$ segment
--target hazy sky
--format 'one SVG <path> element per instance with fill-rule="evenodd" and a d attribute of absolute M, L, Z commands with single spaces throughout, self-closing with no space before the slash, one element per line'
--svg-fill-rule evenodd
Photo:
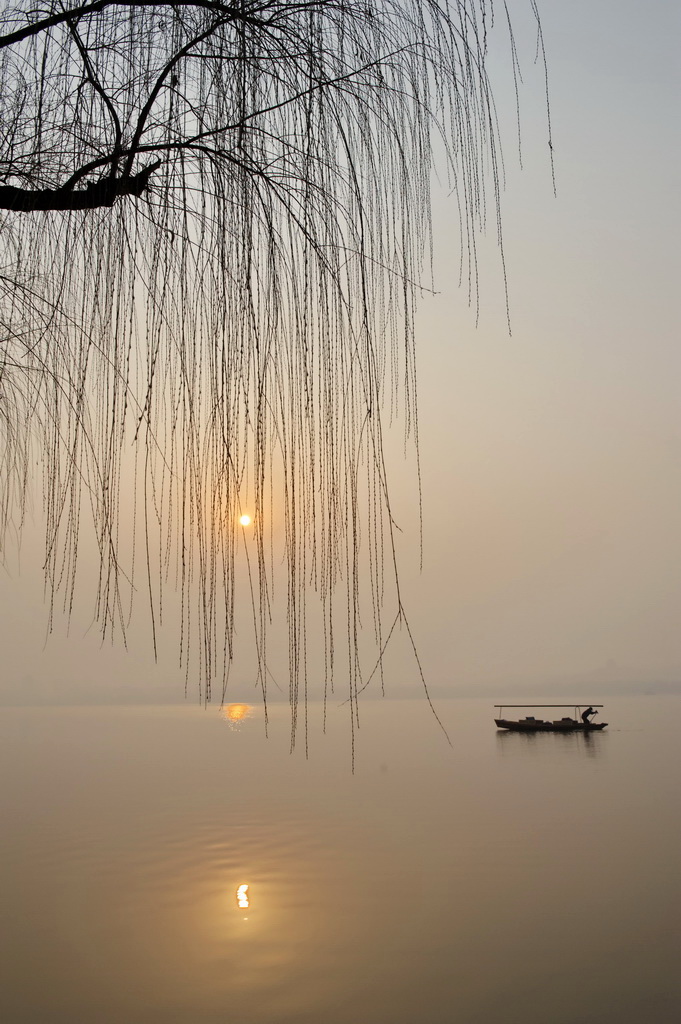
<path fill-rule="evenodd" d="M 681 680 L 681 447 L 679 271 L 681 141 L 676 121 L 681 82 L 677 53 L 681 32 L 679 6 L 669 0 L 648 3 L 544 1 L 540 4 L 550 68 L 551 106 L 558 195 L 553 198 L 545 144 L 540 69 L 533 67 L 529 33 L 517 32 L 524 45 L 524 173 L 518 173 L 510 132 L 506 148 L 508 180 L 503 205 L 513 336 L 505 336 L 503 303 L 493 260 L 485 264 L 482 312 L 477 332 L 451 282 L 455 273 L 454 222 L 445 203 L 438 204 L 438 268 L 443 294 L 423 304 L 420 322 L 421 433 L 426 497 L 426 573 L 418 592 L 427 613 L 418 618 L 426 662 L 437 681 L 534 680 L 586 677 L 607 681 Z M 512 108 L 500 101 L 503 124 L 512 127 Z"/>
<path fill-rule="evenodd" d="M 459 252 L 455 203 L 436 191 L 436 297 L 424 297 L 418 323 L 424 510 L 424 572 L 419 576 L 411 538 L 404 560 L 405 592 L 426 673 L 435 691 L 517 692 L 519 686 L 681 683 L 681 646 L 678 627 L 681 609 L 681 353 L 678 309 L 681 141 L 678 133 L 680 8 L 673 0 L 540 0 L 549 65 L 557 198 L 552 195 L 541 66 L 534 64 L 534 35 L 530 18 L 516 25 L 522 68 L 523 171 L 518 166 L 508 49 L 495 44 L 493 71 L 505 147 L 507 184 L 502 200 L 513 334 L 507 335 L 499 260 L 492 240 L 481 248 L 482 303 L 479 326 L 457 284 Z M 80 697 L 100 680 L 102 699 L 134 684 L 137 693 L 181 696 L 181 673 L 168 662 L 154 670 L 148 651 L 100 650 L 96 631 L 83 639 L 83 624 L 43 648 L 44 618 L 36 559 L 27 553 L 25 575 L 3 574 L 0 586 L 4 689 L 12 700 L 30 682 L 36 694 Z M 398 465 L 394 484 L 406 531 L 413 526 L 413 475 Z M 414 674 L 399 640 L 391 666 L 393 693 L 412 685 Z"/>

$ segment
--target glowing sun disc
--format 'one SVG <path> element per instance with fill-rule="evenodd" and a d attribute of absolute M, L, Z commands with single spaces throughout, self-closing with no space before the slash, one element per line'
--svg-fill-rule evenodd
<path fill-rule="evenodd" d="M 251 525 L 251 517 L 247 515 L 242 515 L 239 520 L 240 525 L 245 527 Z"/>

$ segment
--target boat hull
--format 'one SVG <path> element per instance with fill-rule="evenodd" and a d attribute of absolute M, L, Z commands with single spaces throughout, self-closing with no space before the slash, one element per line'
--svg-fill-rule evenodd
<path fill-rule="evenodd" d="M 560 722 L 526 721 L 518 721 L 499 719 L 494 719 L 498 729 L 504 729 L 509 731 L 526 732 L 585 732 L 600 731 L 604 729 L 608 723 L 592 723 L 586 724 L 580 721 Z"/>

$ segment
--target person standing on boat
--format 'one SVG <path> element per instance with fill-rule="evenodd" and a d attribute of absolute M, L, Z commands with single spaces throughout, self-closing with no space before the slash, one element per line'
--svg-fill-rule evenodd
<path fill-rule="evenodd" d="M 590 706 L 582 713 L 581 717 L 584 724 L 587 727 L 590 723 L 590 718 L 594 716 L 598 713 L 594 708 Z"/>

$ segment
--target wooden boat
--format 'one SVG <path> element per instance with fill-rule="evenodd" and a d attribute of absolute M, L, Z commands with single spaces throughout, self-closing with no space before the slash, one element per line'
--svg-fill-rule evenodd
<path fill-rule="evenodd" d="M 607 722 L 584 722 L 581 717 L 582 707 L 600 708 L 604 705 L 494 705 L 500 715 L 494 719 L 498 728 L 518 732 L 588 732 L 601 731 L 607 726 Z M 515 720 L 504 719 L 501 715 L 503 708 L 573 708 L 573 716 L 567 715 L 555 720 L 545 720 L 531 715 Z"/>

